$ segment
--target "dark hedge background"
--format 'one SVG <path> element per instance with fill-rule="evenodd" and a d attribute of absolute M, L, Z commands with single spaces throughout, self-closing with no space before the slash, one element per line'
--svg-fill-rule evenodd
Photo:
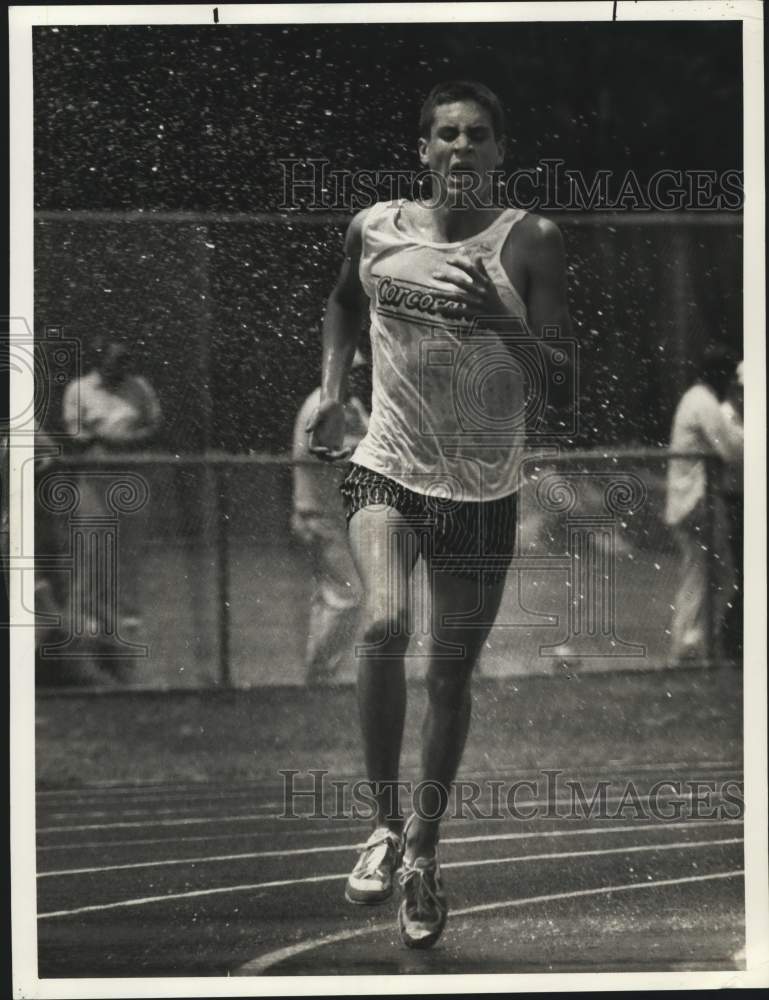
<path fill-rule="evenodd" d="M 528 166 L 545 157 L 563 158 L 575 170 L 634 170 L 642 179 L 661 167 L 724 170 L 740 167 L 741 57 L 740 23 L 497 24 L 332 26 L 88 27 L 39 28 L 35 30 L 36 202 L 39 208 L 164 208 L 250 211 L 277 207 L 281 185 L 280 157 L 327 157 L 339 169 L 414 168 L 418 110 L 428 89 L 439 80 L 459 76 L 480 79 L 498 92 L 506 105 L 511 126 L 510 165 Z"/>
<path fill-rule="evenodd" d="M 36 332 L 55 324 L 87 347 L 97 332 L 132 343 L 140 364 L 159 390 L 165 414 L 163 445 L 178 451 L 210 446 L 237 451 L 286 450 L 296 407 L 319 378 L 319 320 L 337 265 L 346 214 L 323 224 L 299 210 L 286 221 L 189 217 L 185 213 L 275 212 L 283 196 L 281 157 L 328 157 L 335 169 L 416 169 L 416 123 L 422 96 L 440 78 L 478 77 L 502 95 L 511 123 L 508 168 L 532 167 L 544 157 L 560 158 L 572 170 L 610 169 L 620 178 L 631 168 L 642 182 L 658 169 L 741 170 L 741 52 L 739 23 L 565 24 L 139 27 L 44 27 L 34 31 L 35 104 Z M 572 314 L 582 347 L 580 444 L 665 443 L 673 409 L 705 339 L 740 344 L 741 244 L 738 226 L 684 225 L 672 220 L 666 226 L 622 225 L 597 228 L 563 223 L 569 259 Z M 126 221 L 126 210 L 179 212 L 175 220 Z M 58 421 L 58 396 L 54 394 L 47 424 Z"/>

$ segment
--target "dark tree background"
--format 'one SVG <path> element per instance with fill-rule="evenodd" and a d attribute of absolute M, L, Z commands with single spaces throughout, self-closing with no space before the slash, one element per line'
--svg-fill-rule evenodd
<path fill-rule="evenodd" d="M 609 170 L 619 179 L 631 169 L 642 184 L 659 169 L 741 170 L 741 46 L 739 22 L 666 23 L 92 27 L 47 27 L 34 30 L 36 262 L 36 330 L 55 324 L 87 347 L 97 332 L 127 341 L 161 394 L 166 418 L 165 445 L 180 450 L 211 446 L 234 450 L 286 450 L 296 406 L 319 378 L 319 320 L 337 265 L 346 214 L 321 224 L 300 210 L 282 220 L 228 219 L 186 213 L 256 213 L 277 211 L 283 196 L 282 158 L 327 158 L 337 170 L 416 169 L 416 124 L 422 97 L 441 78 L 478 78 L 501 94 L 510 120 L 508 168 L 532 167 L 545 158 L 562 159 L 569 170 Z M 666 442 L 673 407 L 704 342 L 712 338 L 740 345 L 741 247 L 738 225 L 692 225 L 673 218 L 663 227 L 625 219 L 614 228 L 563 224 L 569 257 L 571 306 L 582 349 L 581 445 Z M 142 222 L 126 212 L 178 212 L 178 216 Z"/>

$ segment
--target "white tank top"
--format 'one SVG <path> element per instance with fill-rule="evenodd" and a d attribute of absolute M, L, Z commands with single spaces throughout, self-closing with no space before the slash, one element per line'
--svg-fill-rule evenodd
<path fill-rule="evenodd" d="M 464 248 L 474 256 L 480 255 L 503 303 L 515 319 L 504 328 L 519 337 L 527 335 L 527 311 L 522 299 L 509 280 L 499 257 L 511 227 L 527 214 L 521 209 L 505 209 L 489 227 L 469 239 L 452 243 L 429 242 L 403 230 L 399 219 L 404 200 L 375 204 L 363 225 L 360 277 L 370 302 L 373 379 L 372 413 L 367 434 L 352 455 L 352 461 L 386 476 L 416 492 L 440 498 L 473 501 L 498 499 L 516 491 L 524 445 L 524 374 L 519 353 L 512 352 L 499 333 L 441 313 L 441 308 L 451 308 L 446 297 L 453 287 L 432 277 L 448 257 Z"/>

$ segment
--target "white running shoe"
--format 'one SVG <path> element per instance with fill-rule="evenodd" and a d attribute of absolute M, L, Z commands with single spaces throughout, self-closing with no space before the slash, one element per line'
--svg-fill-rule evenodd
<path fill-rule="evenodd" d="M 360 846 L 360 857 L 347 881 L 344 897 L 353 904 L 378 904 L 387 900 L 393 893 L 393 876 L 401 861 L 402 851 L 402 841 L 399 835 L 385 826 L 376 828 L 365 844 Z"/>

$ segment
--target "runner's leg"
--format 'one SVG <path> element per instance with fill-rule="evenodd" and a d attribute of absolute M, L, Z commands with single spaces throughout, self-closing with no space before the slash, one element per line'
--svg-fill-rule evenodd
<path fill-rule="evenodd" d="M 362 613 L 362 641 L 357 651 L 358 667 L 358 697 L 365 761 L 369 780 L 373 783 L 377 810 L 375 826 L 387 826 L 399 832 L 401 825 L 397 800 L 397 785 L 406 700 L 404 659 L 409 637 L 409 579 L 418 554 L 418 535 L 402 514 L 384 505 L 360 508 L 350 519 L 350 538 L 354 557 L 364 590 Z"/>
<path fill-rule="evenodd" d="M 428 702 L 423 731 L 422 781 L 426 782 L 419 800 L 421 816 L 415 816 L 409 825 L 406 853 L 409 859 L 432 854 L 438 838 L 439 821 L 447 806 L 449 789 L 456 775 L 462 756 L 468 732 L 471 712 L 471 676 L 498 610 L 504 588 L 504 581 L 488 586 L 441 571 L 431 573 L 432 625 L 431 654 L 426 677 Z"/>

